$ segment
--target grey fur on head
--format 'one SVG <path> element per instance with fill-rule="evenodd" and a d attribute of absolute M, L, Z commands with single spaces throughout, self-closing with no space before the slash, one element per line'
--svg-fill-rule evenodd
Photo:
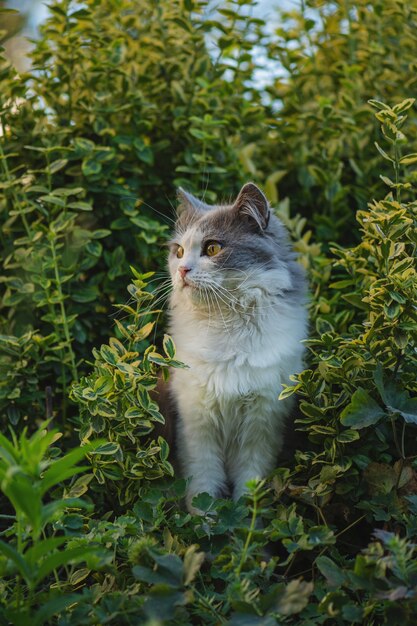
<path fill-rule="evenodd" d="M 243 215 L 247 215 L 255 221 L 261 230 L 265 230 L 268 225 L 270 217 L 270 209 L 269 204 L 265 196 L 259 188 L 253 183 L 249 182 L 243 186 L 235 202 L 235 205 L 238 211 Z"/>
<path fill-rule="evenodd" d="M 210 206 L 194 197 L 191 193 L 178 188 L 178 197 L 180 201 L 174 239 L 179 240 L 189 228 L 194 227 L 201 231 L 203 243 L 212 240 L 222 243 L 222 252 L 211 259 L 214 269 L 226 272 L 254 270 L 256 268 L 264 272 L 285 267 L 291 278 L 291 285 L 284 288 L 285 293 L 296 298 L 306 291 L 304 271 L 297 261 L 289 241 L 286 229 L 281 222 L 272 212 L 264 194 L 253 182 L 245 183 L 233 204 Z"/>
<path fill-rule="evenodd" d="M 177 196 L 180 202 L 177 209 L 177 213 L 178 217 L 184 210 L 192 210 L 202 212 L 209 210 L 211 207 L 195 197 L 189 192 L 180 187 L 177 190 Z"/>

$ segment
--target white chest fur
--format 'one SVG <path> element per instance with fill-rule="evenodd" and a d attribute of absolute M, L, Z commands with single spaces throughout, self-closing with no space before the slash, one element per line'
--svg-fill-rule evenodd
<path fill-rule="evenodd" d="M 185 476 L 191 477 L 188 502 L 190 510 L 192 496 L 204 490 L 213 495 L 220 495 L 228 483 L 233 483 L 234 497 L 238 498 L 244 490 L 247 479 L 263 476 L 273 469 L 283 441 L 283 426 L 292 402 L 278 400 L 283 383 L 288 384 L 290 375 L 302 369 L 303 340 L 306 332 L 306 314 L 304 305 L 295 308 L 280 298 L 258 300 L 255 307 L 244 314 L 212 308 L 210 312 L 192 304 L 180 294 L 173 294 L 171 330 L 177 349 L 177 357 L 187 365 L 190 369 L 174 371 L 172 381 L 173 393 L 178 406 L 180 420 L 178 438 L 179 448 Z"/>
<path fill-rule="evenodd" d="M 177 347 L 177 357 L 188 365 L 190 370 L 175 371 L 175 376 L 200 380 L 207 393 L 214 393 L 219 397 L 236 397 L 274 385 L 277 396 L 281 390 L 280 383 L 289 383 L 288 376 L 300 368 L 303 349 L 301 341 L 305 336 L 306 328 L 306 314 L 303 306 L 294 311 L 283 302 L 258 306 L 253 314 L 241 315 L 234 312 L 227 313 L 214 310 L 209 316 L 197 308 L 193 308 L 187 301 L 177 298 L 173 309 L 171 331 Z"/>

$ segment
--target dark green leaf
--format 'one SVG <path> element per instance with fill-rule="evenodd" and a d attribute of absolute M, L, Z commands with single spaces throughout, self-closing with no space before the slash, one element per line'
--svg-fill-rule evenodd
<path fill-rule="evenodd" d="M 375 402 L 363 388 L 358 388 L 353 395 L 350 404 L 345 408 L 341 414 L 341 422 L 346 426 L 352 427 L 354 429 L 361 429 L 376 424 L 385 415 L 385 411 Z"/>

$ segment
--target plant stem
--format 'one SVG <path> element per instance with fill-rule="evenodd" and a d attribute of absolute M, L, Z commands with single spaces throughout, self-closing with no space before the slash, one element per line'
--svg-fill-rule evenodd
<path fill-rule="evenodd" d="M 253 504 L 251 521 L 249 529 L 241 556 L 240 561 L 235 571 L 237 577 L 240 575 L 242 568 L 247 558 L 248 551 L 253 535 L 255 529 L 258 510 L 258 497 L 256 491 L 253 496 Z"/>
<path fill-rule="evenodd" d="M 399 183 L 400 178 L 399 173 L 400 169 L 400 165 L 399 161 L 400 159 L 397 138 L 394 143 L 394 161 L 395 181 L 396 185 L 400 184 Z M 398 186 L 395 187 L 396 194 L 395 192 L 396 201 L 401 204 L 401 192 Z"/>
<path fill-rule="evenodd" d="M 364 514 L 350 524 L 342 530 L 335 534 L 335 538 L 339 538 L 340 536 L 351 528 L 353 527 L 361 521 L 366 518 L 366 514 Z"/>
<path fill-rule="evenodd" d="M 78 381 L 78 377 L 75 360 L 75 356 L 73 351 L 66 312 L 64 302 L 64 298 L 58 265 L 58 263 L 54 239 L 50 238 L 50 244 L 54 267 L 56 287 L 59 295 L 59 302 L 65 339 L 67 344 L 71 365 L 71 370 L 74 381 Z"/>
<path fill-rule="evenodd" d="M 3 149 L 2 145 L 0 140 L 0 155 L 3 167 L 4 173 L 8 183 L 10 183 L 11 187 L 12 194 L 15 205 L 19 212 L 27 235 L 30 240 L 31 237 L 31 231 L 22 206 L 18 197 L 18 195 L 15 189 L 14 182 L 11 176 L 10 171 L 8 167 L 6 156 Z M 0 121 L 0 125 L 2 136 L 4 136 L 4 127 Z"/>
<path fill-rule="evenodd" d="M 198 598 L 200 603 L 214 615 L 218 623 L 222 624 L 226 624 L 227 620 L 221 615 L 215 607 L 211 605 L 210 601 L 200 592 L 193 586 L 193 592 Z"/>
<path fill-rule="evenodd" d="M 406 458 L 405 451 L 405 435 L 406 427 L 406 423 L 404 420 L 402 428 L 401 441 L 401 445 L 402 459 L 404 459 Z"/>
<path fill-rule="evenodd" d="M 21 515 L 19 511 L 16 511 L 16 524 L 17 546 L 17 550 L 20 555 L 22 555 L 22 532 Z M 18 610 L 20 608 L 21 592 L 21 579 L 20 575 L 17 575 L 16 579 L 16 606 Z"/>
<path fill-rule="evenodd" d="M 402 457 L 402 452 L 399 443 L 396 429 L 395 424 L 394 415 L 391 415 L 390 418 L 393 432 L 393 436 L 396 449 L 399 456 L 400 457 Z"/>

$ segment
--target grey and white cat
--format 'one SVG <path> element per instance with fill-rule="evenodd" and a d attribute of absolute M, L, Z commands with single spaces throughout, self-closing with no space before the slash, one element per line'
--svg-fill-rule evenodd
<path fill-rule="evenodd" d="M 292 250 L 284 226 L 272 213 L 264 194 L 253 183 L 247 183 L 241 190 L 235 202 L 229 205 L 208 206 L 180 188 L 178 218 L 170 245 L 169 268 L 173 287 L 170 304 L 170 328 L 177 350 L 177 357 L 190 368 L 173 370 L 169 389 L 177 411 L 177 449 L 184 476 L 188 478 L 187 507 L 193 513 L 192 499 L 197 493 L 206 492 L 216 497 L 226 494 L 230 486 L 235 500 L 241 496 L 249 479 L 266 476 L 273 469 L 283 444 L 284 424 L 291 410 L 291 400 L 278 400 L 283 383 L 288 384 L 290 375 L 302 370 L 303 346 L 301 342 L 306 336 L 307 324 L 305 275 Z"/>

